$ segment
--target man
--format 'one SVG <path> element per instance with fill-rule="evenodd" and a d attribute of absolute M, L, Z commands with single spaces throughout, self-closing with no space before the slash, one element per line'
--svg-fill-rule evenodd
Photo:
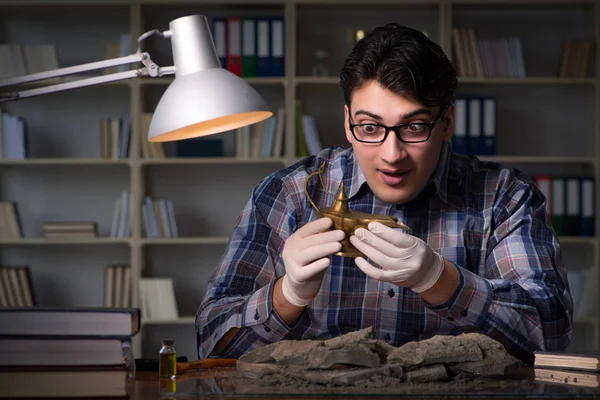
<path fill-rule="evenodd" d="M 566 348 L 572 337 L 573 306 L 558 241 L 546 218 L 545 199 L 535 185 L 520 172 L 452 153 L 450 145 L 454 119 L 452 100 L 457 86 L 455 70 L 441 49 L 420 32 L 394 23 L 376 29 L 357 44 L 346 60 L 340 75 L 345 102 L 345 133 L 351 149 L 330 148 L 265 178 L 254 190 L 237 223 L 225 255 L 210 280 L 196 319 L 200 357 L 236 357 L 263 345 L 285 339 L 325 339 L 373 325 L 376 336 L 395 346 L 441 334 L 481 332 L 503 343 L 509 352 L 528 362 L 535 350 L 558 351 Z M 343 182 L 352 210 L 396 217 L 411 228 L 411 234 L 376 223 L 356 231 L 349 239 L 366 257 L 351 258 L 333 255 L 340 250 L 344 232 L 330 229 L 332 220 L 319 217 L 304 192 L 304 181 L 324 163 L 328 165 L 321 179 L 309 180 L 308 193 L 319 207 L 331 207 Z"/>

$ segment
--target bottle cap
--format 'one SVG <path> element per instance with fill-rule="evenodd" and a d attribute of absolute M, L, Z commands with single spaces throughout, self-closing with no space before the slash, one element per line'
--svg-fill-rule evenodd
<path fill-rule="evenodd" d="M 171 339 L 163 339 L 162 342 L 163 345 L 168 346 L 173 346 L 175 344 L 175 340 Z"/>

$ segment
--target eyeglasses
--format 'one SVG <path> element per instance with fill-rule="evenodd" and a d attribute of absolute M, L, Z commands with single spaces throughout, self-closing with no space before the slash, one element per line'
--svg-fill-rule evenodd
<path fill-rule="evenodd" d="M 445 112 L 448 107 L 447 103 L 441 111 L 437 118 L 431 122 L 412 122 L 390 126 L 379 124 L 370 123 L 366 124 L 350 124 L 350 129 L 355 139 L 360 142 L 367 143 L 381 143 L 385 141 L 390 131 L 394 131 L 398 139 L 405 143 L 418 143 L 428 141 L 432 131 Z"/>

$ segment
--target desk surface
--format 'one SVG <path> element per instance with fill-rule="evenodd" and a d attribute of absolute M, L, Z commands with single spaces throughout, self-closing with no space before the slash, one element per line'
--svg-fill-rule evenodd
<path fill-rule="evenodd" d="M 156 372 L 140 372 L 136 374 L 135 387 L 131 398 L 140 400 L 165 399 L 171 398 L 180 399 L 189 399 L 207 397 L 215 397 L 222 399 L 248 397 L 255 399 L 292 398 L 323 399 L 333 394 L 340 398 L 350 397 L 354 400 L 369 399 L 428 398 L 487 398 L 491 397 L 541 399 L 568 397 L 600 398 L 600 388 L 588 388 L 570 385 L 549 384 L 535 381 L 532 369 L 525 369 L 508 379 L 483 381 L 464 383 L 447 382 L 436 384 L 407 385 L 403 388 L 365 389 L 355 389 L 348 387 L 335 389 L 324 386 L 314 390 L 293 388 L 282 385 L 270 385 L 241 378 L 233 367 L 222 367 L 206 370 L 192 371 L 180 376 L 173 382 L 159 380 Z"/>

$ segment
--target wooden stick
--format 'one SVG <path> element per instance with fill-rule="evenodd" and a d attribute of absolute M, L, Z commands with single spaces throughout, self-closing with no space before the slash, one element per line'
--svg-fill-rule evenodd
<path fill-rule="evenodd" d="M 190 370 L 195 370 L 199 369 L 216 367 L 225 366 L 229 366 L 236 365 L 237 359 L 233 358 L 210 358 L 212 359 L 207 359 L 189 362 L 187 363 L 177 363 L 176 368 L 177 374 L 182 374 Z"/>

